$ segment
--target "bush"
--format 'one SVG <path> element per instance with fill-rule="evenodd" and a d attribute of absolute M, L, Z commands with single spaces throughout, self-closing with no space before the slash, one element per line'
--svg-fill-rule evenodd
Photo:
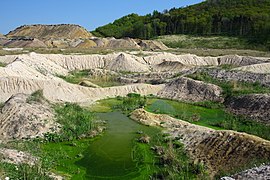
<path fill-rule="evenodd" d="M 124 111 L 131 111 L 139 108 L 143 108 L 146 104 L 147 100 L 146 96 L 142 96 L 139 94 L 134 93 L 130 93 L 126 96 L 128 97 L 123 97 L 123 102 L 121 106 L 120 104 L 120 109 L 122 109 Z"/>
<path fill-rule="evenodd" d="M 46 134 L 46 139 L 50 141 L 71 141 L 69 140 L 77 139 L 83 136 L 87 136 L 91 131 L 94 127 L 93 118 L 94 117 L 93 113 L 83 108 L 76 104 L 71 103 L 67 103 L 64 105 L 57 105 L 54 107 L 55 111 L 57 114 L 57 121 L 62 125 L 62 129 L 59 136 L 54 135 L 50 134 Z"/>
<path fill-rule="evenodd" d="M 226 98 L 228 98 L 232 96 L 236 96 L 244 94 L 261 93 L 268 93 L 270 92 L 270 88 L 266 87 L 262 85 L 258 82 L 252 83 L 248 82 L 236 81 L 224 81 L 212 78 L 207 72 L 196 72 L 196 73 L 188 75 L 188 77 L 193 79 L 205 82 L 214 84 L 221 87 L 223 90 L 223 96 Z"/>
<path fill-rule="evenodd" d="M 43 90 L 38 90 L 34 92 L 27 98 L 27 103 L 36 102 L 42 102 L 42 100 L 46 100 L 45 99 L 43 95 Z"/>

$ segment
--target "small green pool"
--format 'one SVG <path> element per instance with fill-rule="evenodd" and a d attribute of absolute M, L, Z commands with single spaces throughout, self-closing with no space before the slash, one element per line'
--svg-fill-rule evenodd
<path fill-rule="evenodd" d="M 199 106 L 195 106 L 191 104 L 184 103 L 176 101 L 160 99 L 150 99 L 147 106 L 144 108 L 148 111 L 161 114 L 167 114 L 175 117 L 180 119 L 193 121 L 192 120 L 192 118 L 195 117 L 199 120 L 191 122 L 203 126 L 207 126 L 214 129 L 222 129 L 215 126 L 212 126 L 208 124 L 224 120 L 226 118 L 226 114 L 223 110 L 219 109 L 212 109 Z"/>
<path fill-rule="evenodd" d="M 61 151 L 61 157 L 52 160 L 57 164 L 56 170 L 62 172 L 62 173 L 71 175 L 71 179 L 148 179 L 150 175 L 154 172 L 155 167 L 153 163 L 154 161 L 154 156 L 152 151 L 150 150 L 150 146 L 146 144 L 141 144 L 136 141 L 142 135 L 137 132 L 142 132 L 154 139 L 160 133 L 160 129 L 142 125 L 130 119 L 124 114 L 120 112 L 107 112 L 105 113 L 97 113 L 96 115 L 98 119 L 105 120 L 107 129 L 103 135 L 93 140 L 80 140 L 75 142 L 76 146 L 72 146 L 72 143 L 50 143 L 43 146 L 44 150 L 54 156 Z M 140 159 L 137 159 L 139 155 Z"/>
<path fill-rule="evenodd" d="M 78 166 L 83 166 L 87 171 L 87 178 L 91 179 L 102 179 L 106 178 L 113 179 L 129 179 L 141 176 L 140 172 L 140 168 L 137 163 L 133 158 L 133 149 L 135 141 L 139 136 L 136 132 L 141 131 L 151 136 L 152 136 L 159 132 L 158 129 L 145 126 L 141 125 L 130 119 L 125 115 L 119 112 L 110 112 L 106 113 L 98 113 L 97 116 L 101 119 L 107 121 L 107 128 L 106 132 L 102 137 L 95 141 L 91 143 L 87 149 L 84 153 L 84 158 L 77 162 Z"/>

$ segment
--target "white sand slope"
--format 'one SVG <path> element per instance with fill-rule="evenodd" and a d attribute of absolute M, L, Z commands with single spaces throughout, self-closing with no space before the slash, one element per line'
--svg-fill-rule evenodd
<path fill-rule="evenodd" d="M 240 65 L 249 64 L 256 64 L 249 66 L 245 66 L 238 69 L 245 69 L 256 67 L 260 68 L 260 72 L 264 72 L 269 71 L 270 66 L 266 58 L 257 58 L 234 56 L 210 57 L 201 57 L 189 54 L 183 55 L 177 55 L 169 53 L 153 53 L 144 57 L 137 56 L 126 53 L 114 53 L 106 55 L 71 55 L 49 54 L 43 54 L 29 53 L 29 54 L 5 56 L 0 56 L 0 62 L 8 64 L 6 67 L 0 67 L 0 101 L 5 101 L 14 94 L 21 93 L 31 93 L 39 89 L 43 89 L 45 97 L 54 102 L 63 101 L 84 103 L 91 102 L 108 97 L 123 96 L 132 92 L 144 94 L 157 94 L 165 85 L 160 85 L 138 84 L 106 88 L 96 88 L 84 87 L 68 83 L 56 76 L 61 75 L 66 76 L 69 72 L 75 70 L 94 69 L 100 69 L 118 72 L 140 72 L 147 73 L 151 72 L 172 71 L 176 72 L 194 67 L 203 66 L 217 66 L 223 64 L 236 64 Z"/>
<path fill-rule="evenodd" d="M 14 94 L 21 93 L 31 94 L 37 90 L 42 89 L 46 98 L 51 101 L 56 102 L 62 101 L 84 103 L 90 103 L 97 100 L 109 97 L 124 96 L 131 92 L 143 94 L 155 94 L 164 86 L 160 85 L 139 84 L 115 87 L 103 88 L 90 88 L 68 83 L 56 76 L 57 75 L 67 75 L 69 71 L 77 69 L 94 69 L 98 68 L 111 69 L 115 71 L 123 71 L 134 72 L 149 71 L 145 62 L 140 58 L 122 53 L 118 54 L 111 54 L 106 56 L 100 55 L 87 55 L 83 56 L 61 55 L 44 55 L 32 53 L 25 55 L 19 55 L 15 58 L 13 56 L 9 58 L 6 57 L 2 58 L 2 62 L 11 63 L 4 67 L 0 67 L 0 101 L 4 102 Z M 9 59 L 15 59 L 16 59 L 12 61 Z"/>

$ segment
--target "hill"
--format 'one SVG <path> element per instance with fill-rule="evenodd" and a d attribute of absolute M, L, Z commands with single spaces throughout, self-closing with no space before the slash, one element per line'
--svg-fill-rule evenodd
<path fill-rule="evenodd" d="M 151 14 L 148 14 L 144 16 L 140 16 L 136 14 L 131 14 L 114 21 L 114 22 L 98 28 L 93 32 L 95 35 L 112 36 L 119 38 L 127 36 L 135 38 L 148 39 L 162 35 L 180 34 L 203 35 L 225 35 L 243 37 L 249 40 L 249 43 L 262 44 L 270 48 L 270 15 L 270 0 L 208 0 L 201 3 L 187 7 L 175 8 L 161 12 L 155 11 Z"/>
<path fill-rule="evenodd" d="M 28 37 L 40 39 L 75 39 L 84 38 L 84 39 L 92 37 L 91 33 L 89 32 L 84 28 L 78 25 L 69 24 L 49 25 L 43 25 L 37 24 L 39 25 L 26 25 L 19 27 L 12 31 L 7 34 L 7 37 Z"/>
<path fill-rule="evenodd" d="M 0 38 L 5 38 L 5 36 L 4 35 L 0 33 Z"/>

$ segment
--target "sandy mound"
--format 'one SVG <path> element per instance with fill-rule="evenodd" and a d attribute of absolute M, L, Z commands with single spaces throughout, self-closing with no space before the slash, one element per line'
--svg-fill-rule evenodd
<path fill-rule="evenodd" d="M 0 38 L 7 38 L 2 34 L 0 33 Z"/>
<path fill-rule="evenodd" d="M 216 66 L 217 64 L 217 58 L 215 57 L 200 57 L 196 55 L 188 54 L 184 54 L 186 55 L 178 55 L 178 61 L 185 65 L 196 66 Z"/>
<path fill-rule="evenodd" d="M 245 66 L 233 69 L 239 71 L 245 71 L 255 73 L 261 73 L 265 74 L 268 73 L 269 75 L 270 71 L 270 63 L 263 63 L 261 64 L 257 64 Z"/>
<path fill-rule="evenodd" d="M 131 118 L 139 122 L 148 125 L 155 126 L 161 126 L 166 128 L 166 132 L 170 134 L 173 138 L 177 139 L 184 144 L 185 147 L 188 152 L 195 161 L 199 161 L 204 163 L 212 173 L 212 176 L 219 172 L 227 172 L 235 168 L 239 169 L 242 165 L 243 166 L 247 163 L 251 163 L 257 159 L 269 159 L 270 155 L 270 142 L 254 136 L 243 133 L 240 133 L 232 131 L 218 131 L 204 127 L 199 126 L 191 124 L 181 120 L 173 118 L 167 115 L 154 114 L 147 112 L 142 109 L 132 111 Z"/>
<path fill-rule="evenodd" d="M 79 85 L 87 87 L 97 88 L 101 88 L 101 87 L 89 81 L 85 80 L 83 82 L 82 80 L 79 84 Z"/>
<path fill-rule="evenodd" d="M 48 79 L 49 80 L 42 80 L 25 78 L 17 77 L 7 77 L 3 78 L 0 78 L 0 91 L 1 95 L 0 98 L 0 102 L 6 101 L 9 97 L 13 95 L 13 94 L 22 93 L 30 94 L 42 88 L 45 98 L 53 102 L 71 102 L 84 103 L 88 104 L 98 100 L 103 99 L 110 97 L 125 96 L 130 93 L 138 93 L 143 95 L 152 94 L 157 94 L 157 92 L 163 88 L 163 85 L 158 85 L 138 84 L 122 86 L 103 88 L 93 88 L 85 87 L 78 85 L 68 83 L 64 81 Z"/>
<path fill-rule="evenodd" d="M 224 56 L 218 57 L 218 64 L 221 65 L 227 64 L 231 65 L 240 66 L 245 66 L 254 64 L 258 64 L 268 62 L 270 61 L 266 58 L 261 58 L 245 56 L 231 55 L 226 55 L 228 56 Z"/>
<path fill-rule="evenodd" d="M 188 67 L 179 62 L 175 61 L 165 61 L 159 64 L 155 65 L 152 66 L 153 71 L 162 72 L 181 72 L 183 70 L 188 69 Z"/>
<path fill-rule="evenodd" d="M 150 71 L 148 65 L 144 62 L 142 58 L 141 58 L 124 53 L 120 53 L 117 57 L 108 62 L 108 66 L 107 64 L 106 69 L 114 71 L 136 72 L 146 72 Z"/>
<path fill-rule="evenodd" d="M 125 84 L 126 83 L 141 83 L 160 84 L 164 84 L 172 80 L 169 80 L 175 76 L 175 73 L 173 72 L 150 72 L 148 73 L 140 73 L 128 74 L 122 75 L 119 79 L 119 81 Z"/>
<path fill-rule="evenodd" d="M 206 73 L 210 76 L 215 79 L 218 79 L 224 81 L 235 81 L 244 82 L 255 83 L 259 83 L 265 86 L 266 86 L 270 87 L 270 74 L 263 74 L 248 72 L 232 70 L 218 69 L 214 69 L 210 68 L 206 70 L 198 70 L 198 72 Z"/>
<path fill-rule="evenodd" d="M 160 41 L 150 40 L 140 40 L 139 39 L 138 44 L 142 49 L 151 50 L 168 50 L 169 48 L 161 42 Z"/>
<path fill-rule="evenodd" d="M 141 47 L 135 42 L 136 41 L 130 38 L 120 39 L 109 38 L 111 39 L 107 39 L 109 40 L 105 47 L 114 49 L 115 48 L 123 48 L 134 49 L 138 49 Z"/>
<path fill-rule="evenodd" d="M 171 61 L 173 62 L 178 61 L 178 56 L 174 54 L 164 52 L 162 53 L 158 53 L 148 56 L 144 57 L 144 59 L 147 63 L 151 65 L 155 65 L 160 64 L 166 61 Z"/>
<path fill-rule="evenodd" d="M 5 46 L 3 45 L 9 42 L 9 40 L 4 38 L 0 38 L 0 46 Z"/>
<path fill-rule="evenodd" d="M 215 85 L 206 83 L 199 81 L 194 80 L 187 78 L 181 77 L 167 84 L 166 84 L 165 88 L 158 92 L 158 96 L 164 98 L 179 100 L 184 101 L 190 101 L 194 102 L 205 101 L 224 101 L 221 97 L 222 89 L 219 87 Z"/>
<path fill-rule="evenodd" d="M 252 94 L 250 95 L 246 95 L 234 97 L 228 100 L 225 104 L 228 109 L 233 113 L 238 115 L 242 115 L 247 117 L 270 125 L 270 95 L 264 94 Z"/>
<path fill-rule="evenodd" d="M 169 53 L 156 53 L 158 54 L 151 55 L 147 57 L 145 57 L 146 62 L 147 62 L 152 65 L 157 64 L 159 64 L 166 61 L 170 61 L 175 62 L 175 61 L 187 66 L 218 66 L 217 57 L 201 57 L 194 55 L 191 54 L 177 55 Z"/>
<path fill-rule="evenodd" d="M 91 40 L 88 40 L 88 39 L 84 41 L 77 45 L 76 48 L 82 48 L 82 49 L 95 47 L 98 45 L 94 42 L 96 41 Z"/>
<path fill-rule="evenodd" d="M 27 56 L 19 56 L 21 57 L 28 58 L 30 62 L 31 61 L 36 61 L 35 65 L 36 64 L 39 63 L 37 59 L 42 59 L 48 62 L 43 64 L 45 64 L 50 63 L 51 65 L 47 68 L 51 69 L 52 64 L 56 64 L 53 66 L 61 66 L 61 67 L 70 71 L 76 70 L 93 69 L 105 69 L 114 71 L 137 72 L 142 72 L 149 71 L 149 67 L 148 66 L 142 58 L 124 53 L 113 54 L 103 55 L 60 55 L 52 54 L 44 55 L 32 53 L 27 57 Z"/>
<path fill-rule="evenodd" d="M 1 140 L 6 140 L 28 138 L 32 138 L 36 137 L 41 136 L 45 133 L 50 132 L 57 132 L 59 128 L 59 124 L 55 123 L 53 119 L 54 117 L 53 111 L 48 103 L 44 100 L 40 101 L 41 102 L 35 101 L 31 101 L 31 96 L 23 94 L 18 94 L 13 96 L 7 101 L 6 101 L 4 105 L 1 109 L 0 118 L 0 128 Z"/>
<path fill-rule="evenodd" d="M 155 54 L 145 57 L 146 62 L 147 62 L 152 65 L 160 64 L 163 62 L 171 61 L 172 62 L 178 62 L 186 66 L 217 66 L 226 64 L 231 65 L 240 66 L 244 66 L 254 64 L 265 63 L 270 62 L 268 58 L 255 57 L 241 56 L 233 55 L 214 57 L 200 57 L 192 54 L 174 55 L 176 54 L 166 53 L 155 53 Z"/>
<path fill-rule="evenodd" d="M 27 39 L 24 38 L 20 39 L 12 39 L 5 43 L 3 46 L 8 47 L 25 48 L 40 48 L 47 47 L 45 43 L 35 38 L 31 38 Z"/>
<path fill-rule="evenodd" d="M 87 102 L 89 103 L 101 99 L 109 97 L 124 96 L 129 93 L 133 92 L 145 94 L 155 94 L 163 87 L 141 84 L 108 88 L 91 88 L 83 87 L 78 85 L 70 84 L 59 78 L 55 75 L 67 75 L 69 71 L 79 69 L 77 70 L 88 69 L 104 69 L 106 68 L 118 71 L 147 71 L 148 67 L 142 59 L 125 54 L 97 55 L 74 56 L 72 55 L 67 56 L 61 55 L 44 55 L 32 53 L 25 55 L 20 55 L 12 62 L 2 69 L 0 66 L 0 90 L 1 94 L 0 99 L 1 102 L 5 101 L 11 96 L 18 93 L 25 93 L 30 94 L 42 88 L 46 98 L 54 102 L 64 101 L 71 102 L 81 102 L 79 103 Z M 14 55 L 9 58 L 3 57 L 2 61 L 10 61 L 10 59 L 14 59 Z M 108 63 L 107 67 L 104 66 Z"/>
<path fill-rule="evenodd" d="M 218 66 L 217 58 L 207 57 L 200 57 L 193 55 L 177 55 L 166 53 L 155 53 L 142 57 L 137 56 L 125 53 L 116 53 L 105 55 L 71 55 L 49 54 L 42 54 L 30 53 L 30 54 L 10 56 L 0 56 L 0 61 L 9 64 L 5 67 L 0 67 L 0 82 L 1 100 L 5 101 L 12 95 L 18 93 L 31 93 L 39 89 L 43 89 L 46 96 L 49 100 L 56 101 L 81 102 L 93 101 L 95 99 L 91 94 L 101 93 L 98 97 L 114 96 L 112 92 L 116 91 L 118 95 L 124 95 L 130 92 L 140 92 L 142 88 L 145 93 L 150 91 L 154 86 L 143 85 L 139 88 L 140 85 L 115 87 L 117 89 L 104 88 L 106 89 L 97 88 L 93 89 L 70 84 L 57 77 L 57 75 L 61 75 L 66 76 L 70 71 L 90 69 L 101 75 L 114 72 L 147 72 L 142 76 L 125 76 L 123 80 L 127 80 L 132 83 L 134 82 L 161 83 L 165 80 L 160 81 L 159 78 L 169 78 L 183 70 L 198 66 L 214 65 Z M 221 90 L 215 86 L 181 78 L 181 80 L 171 82 L 158 94 L 162 97 L 181 100 L 196 101 L 210 100 L 219 101 Z M 157 72 L 154 76 L 148 74 L 150 71 Z M 159 92 L 156 88 L 154 93 Z"/>
<path fill-rule="evenodd" d="M 47 59 L 42 57 L 43 56 L 35 56 L 35 54 L 31 54 L 29 55 L 22 55 L 16 58 L 13 62 L 8 64 L 5 68 L 0 68 L 0 73 L 1 77 L 17 77 L 33 79 L 40 79 L 38 80 L 45 79 L 50 79 L 57 78 L 53 75 L 57 74 L 62 75 L 67 75 L 69 71 L 56 64 L 50 61 L 47 61 Z M 3 59 L 5 60 L 9 60 L 11 59 L 5 58 Z M 13 59 L 12 57 L 11 60 Z"/>
<path fill-rule="evenodd" d="M 68 41 L 64 39 L 51 39 L 53 40 L 49 40 L 44 43 L 46 43 L 48 47 L 57 48 L 68 48 L 69 46 L 69 41 Z"/>
<path fill-rule="evenodd" d="M 6 55 L 4 56 L 0 56 L 0 62 L 6 64 L 12 63 L 18 56 L 16 55 Z"/>
<path fill-rule="evenodd" d="M 67 24 L 61 24 L 57 25 L 27 25 L 19 27 L 16 29 L 8 33 L 7 37 L 20 36 L 25 36 L 40 39 L 52 39 L 50 38 L 57 39 L 77 39 L 82 38 L 86 39 L 92 37 L 91 33 L 82 27 L 77 25 Z"/>
<path fill-rule="evenodd" d="M 44 55 L 38 54 L 34 54 L 35 56 L 34 60 L 35 59 L 36 60 L 40 57 L 42 57 L 48 61 L 50 61 L 55 64 L 62 67 L 63 68 L 68 70 L 69 71 L 77 70 L 92 69 L 97 69 L 95 68 L 101 69 L 105 67 L 107 56 L 103 55 L 71 55 L 51 54 Z M 115 57 L 115 56 L 116 55 L 112 56 Z"/>

